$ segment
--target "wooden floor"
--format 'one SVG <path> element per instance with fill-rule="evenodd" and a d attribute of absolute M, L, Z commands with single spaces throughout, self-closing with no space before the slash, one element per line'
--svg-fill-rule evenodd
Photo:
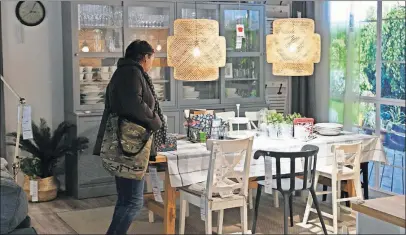
<path fill-rule="evenodd" d="M 78 200 L 62 195 L 60 195 L 56 200 L 44 203 L 30 203 L 29 208 L 29 214 L 32 219 L 32 224 L 39 234 L 77 234 L 74 230 L 62 220 L 58 217 L 57 213 L 62 212 L 70 211 L 91 209 L 95 208 L 112 206 L 115 204 L 116 196 L 111 196 L 96 198 Z M 272 195 L 262 194 L 257 227 L 257 233 L 272 234 L 279 234 L 283 233 L 283 212 L 282 208 L 275 208 L 273 205 Z M 191 205 L 190 208 L 190 216 L 186 221 L 186 234 L 200 234 L 204 233 L 204 222 L 200 220 L 200 209 Z M 239 217 L 240 218 L 238 209 L 225 210 L 224 223 L 224 229 L 239 231 L 240 227 Z M 294 201 L 293 212 L 294 210 L 294 220 L 296 224 L 301 221 L 304 211 L 305 204 L 301 201 L 300 197 L 296 197 Z M 300 225 L 296 225 L 288 230 L 293 234 L 308 233 L 313 231 Z M 342 223 L 348 227 L 355 227 L 355 220 L 351 218 Z M 141 213 L 141 218 L 136 218 L 139 220 L 148 221 L 147 213 Z M 329 211 L 330 204 L 326 202 L 321 205 L 324 210 Z M 249 229 L 251 229 L 252 214 L 253 210 L 249 210 Z M 213 226 L 216 226 L 216 212 L 213 217 Z M 333 224 L 327 218 L 325 220 L 327 224 Z M 312 213 L 310 219 L 318 217 Z M 216 231 L 215 227 L 212 231 Z M 161 219 L 157 218 L 158 222 Z M 283 202 L 281 198 L 280 203 Z"/>

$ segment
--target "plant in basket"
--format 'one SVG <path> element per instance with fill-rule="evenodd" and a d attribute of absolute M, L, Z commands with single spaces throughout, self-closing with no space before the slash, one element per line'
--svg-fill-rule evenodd
<path fill-rule="evenodd" d="M 40 119 L 40 123 L 39 125 L 32 123 L 33 140 L 24 140 L 21 135 L 20 140 L 20 149 L 31 154 L 31 156 L 23 157 L 20 162 L 20 166 L 21 170 L 24 174 L 24 185 L 23 187 L 30 201 L 32 200 L 30 189 L 30 181 L 37 181 L 38 187 L 38 201 L 47 201 L 55 199 L 57 195 L 58 187 L 57 181 L 55 177 L 58 160 L 64 157 L 71 157 L 77 154 L 78 151 L 82 151 L 88 147 L 88 139 L 84 137 L 77 137 L 75 134 L 76 130 L 76 126 L 70 123 L 65 121 L 59 124 L 51 135 L 51 130 L 44 119 Z M 13 132 L 6 135 L 12 137 L 13 141 L 6 144 L 15 146 L 17 133 Z"/>

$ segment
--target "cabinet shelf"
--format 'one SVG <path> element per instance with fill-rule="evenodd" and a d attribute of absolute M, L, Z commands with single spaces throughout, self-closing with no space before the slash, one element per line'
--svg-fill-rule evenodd
<path fill-rule="evenodd" d="M 141 27 L 131 26 L 128 28 L 135 30 L 165 30 L 170 28 L 166 26 L 167 27 Z"/>
<path fill-rule="evenodd" d="M 258 80 L 258 78 L 226 78 L 225 81 L 254 81 Z"/>
<path fill-rule="evenodd" d="M 110 81 L 111 80 L 107 80 L 105 81 L 82 81 L 81 80 L 80 85 L 108 85 Z"/>
<path fill-rule="evenodd" d="M 122 26 L 80 26 L 79 29 L 122 29 Z"/>
<path fill-rule="evenodd" d="M 161 79 L 162 80 L 157 80 L 151 79 L 152 83 L 154 84 L 155 83 L 159 84 L 160 83 L 166 83 L 171 82 L 169 80 L 165 80 Z"/>
<path fill-rule="evenodd" d="M 75 55 L 81 58 L 119 58 L 123 57 L 123 52 L 79 52 L 75 54 Z"/>

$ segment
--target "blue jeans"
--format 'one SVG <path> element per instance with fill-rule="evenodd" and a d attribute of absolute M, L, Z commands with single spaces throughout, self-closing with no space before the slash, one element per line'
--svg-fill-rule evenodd
<path fill-rule="evenodd" d="M 106 235 L 122 235 L 126 234 L 131 224 L 136 216 L 140 212 L 143 207 L 143 198 L 144 184 L 144 180 L 135 180 L 117 177 L 115 179 L 118 196 L 112 220 Z"/>

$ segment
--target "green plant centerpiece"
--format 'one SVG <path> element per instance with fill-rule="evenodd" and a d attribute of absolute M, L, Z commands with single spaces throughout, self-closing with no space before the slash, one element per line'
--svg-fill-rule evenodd
<path fill-rule="evenodd" d="M 297 113 L 292 113 L 294 114 L 289 114 L 285 116 L 284 120 L 280 125 L 280 137 L 284 139 L 289 139 L 293 138 L 293 122 L 295 118 L 300 118 L 301 116 L 301 115 Z"/>
<path fill-rule="evenodd" d="M 284 121 L 284 117 L 282 113 L 273 112 L 269 112 L 267 116 L 268 128 L 268 133 L 269 137 L 274 138 L 278 138 L 280 131 L 280 124 Z"/>
<path fill-rule="evenodd" d="M 293 125 L 294 119 L 303 117 L 298 113 L 294 113 L 292 114 L 288 114 L 285 118 L 285 122 L 288 124 Z"/>
<path fill-rule="evenodd" d="M 24 140 L 21 135 L 19 146 L 21 150 L 28 152 L 31 156 L 23 157 L 20 162 L 20 167 L 25 176 L 24 179 L 24 189 L 31 201 L 30 185 L 30 181 L 37 181 L 38 187 L 38 201 L 48 201 L 54 199 L 57 195 L 58 187 L 55 178 L 55 169 L 60 158 L 67 157 L 71 157 L 84 150 L 88 147 L 89 140 L 84 137 L 76 137 L 76 127 L 75 125 L 65 121 L 59 124 L 51 135 L 51 130 L 44 119 L 41 118 L 39 125 L 32 123 L 32 127 L 33 139 Z M 16 145 L 17 132 L 13 132 L 6 135 L 13 138 L 12 142 L 6 143 L 9 145 Z"/>

